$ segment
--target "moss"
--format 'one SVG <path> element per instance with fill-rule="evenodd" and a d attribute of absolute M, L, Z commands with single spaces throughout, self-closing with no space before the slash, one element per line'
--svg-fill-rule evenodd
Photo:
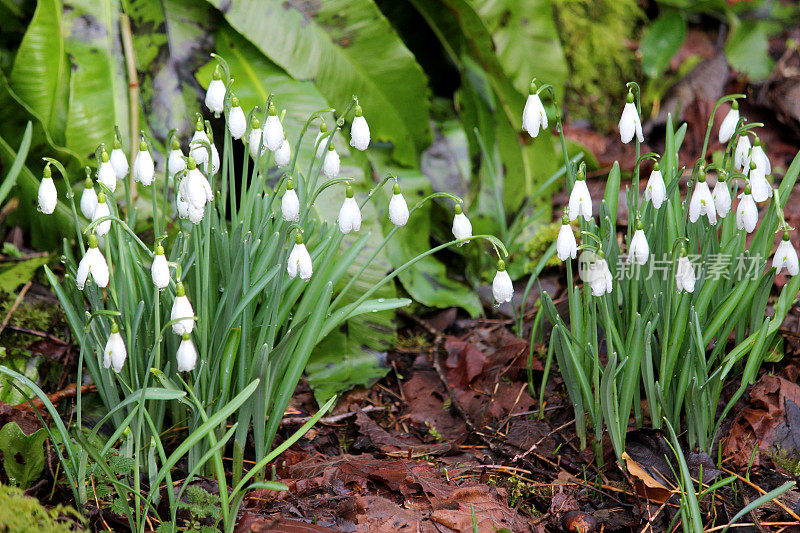
<path fill-rule="evenodd" d="M 569 85 L 566 94 L 567 109 L 574 118 L 589 119 L 599 129 L 610 129 L 616 124 L 623 105 L 626 92 L 625 82 L 637 79 L 638 62 L 634 51 L 628 45 L 635 37 L 635 29 L 643 17 L 643 13 L 635 0 L 554 0 L 554 7 L 560 35 L 570 69 Z"/>
<path fill-rule="evenodd" d="M 56 304 L 42 300 L 33 302 L 23 301 L 14 311 L 9 320 L 9 325 L 44 332 L 50 332 L 57 328 L 63 321 L 63 314 L 61 308 Z M 40 337 L 16 331 L 6 328 L 0 336 L 0 344 L 10 351 L 17 349 L 24 349 L 32 343 L 40 339 Z M 13 306 L 16 296 L 0 292 L 0 317 L 5 317 Z"/>
<path fill-rule="evenodd" d="M 0 485 L 0 530 L 4 533 L 26 533 L 34 531 L 42 533 L 55 533 L 79 531 L 84 531 L 82 524 L 86 521 L 72 507 L 59 505 L 50 509 L 43 507 L 38 500 L 24 495 L 22 490 L 4 485 Z"/>
<path fill-rule="evenodd" d="M 524 269 L 525 273 L 531 273 L 536 267 L 547 250 L 557 238 L 561 225 L 560 221 L 545 225 L 540 227 L 529 241 L 524 245 L 523 250 L 526 258 Z M 555 254 L 546 262 L 546 266 L 558 266 L 560 262 Z"/>

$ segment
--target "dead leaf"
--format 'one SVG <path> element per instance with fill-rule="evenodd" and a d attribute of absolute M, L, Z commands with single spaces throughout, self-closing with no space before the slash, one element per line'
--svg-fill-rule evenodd
<path fill-rule="evenodd" d="M 409 451 L 412 457 L 418 457 L 424 455 L 438 455 L 450 451 L 453 447 L 451 443 L 447 442 L 432 444 L 426 444 L 414 442 L 410 439 L 402 439 L 392 435 L 376 423 L 367 415 L 360 410 L 356 416 L 356 422 L 362 434 L 368 438 L 378 449 L 387 454 L 392 455 L 401 452 L 406 456 Z"/>

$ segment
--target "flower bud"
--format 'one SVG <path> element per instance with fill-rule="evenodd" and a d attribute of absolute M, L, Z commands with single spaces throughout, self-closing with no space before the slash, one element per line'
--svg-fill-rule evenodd
<path fill-rule="evenodd" d="M 514 291 L 512 280 L 506 270 L 504 261 L 498 261 L 497 271 L 492 284 L 492 292 L 497 306 L 498 305 L 511 301 L 513 297 Z"/>
<path fill-rule="evenodd" d="M 47 164 L 43 173 L 43 177 L 38 190 L 38 207 L 41 212 L 45 214 L 51 214 L 53 213 L 58 202 L 57 190 L 53 181 L 49 164 Z"/>

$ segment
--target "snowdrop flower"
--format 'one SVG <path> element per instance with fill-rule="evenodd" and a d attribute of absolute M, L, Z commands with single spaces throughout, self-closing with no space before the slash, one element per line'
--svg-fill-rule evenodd
<path fill-rule="evenodd" d="M 285 137 L 279 148 L 274 152 L 274 156 L 276 165 L 281 166 L 285 166 L 289 164 L 291 160 L 291 149 L 288 141 Z"/>
<path fill-rule="evenodd" d="M 712 192 L 712 195 L 717 215 L 721 218 L 725 218 L 730 211 L 732 206 L 731 194 L 726 182 L 726 172 L 720 171 L 717 182 Z"/>
<path fill-rule="evenodd" d="M 753 146 L 750 152 L 750 161 L 755 164 L 761 173 L 765 176 L 771 175 L 771 164 L 761 144 L 760 140 L 757 136 L 754 140 Z"/>
<path fill-rule="evenodd" d="M 454 209 L 455 213 L 452 227 L 452 231 L 455 238 L 459 240 L 466 239 L 472 236 L 472 227 L 471 223 L 467 217 L 463 212 L 460 204 L 456 203 Z M 459 243 L 459 246 L 463 245 L 465 243 Z"/>
<path fill-rule="evenodd" d="M 323 158 L 326 152 L 326 146 L 328 138 L 327 133 L 327 126 L 323 119 L 319 127 L 319 131 L 315 139 L 316 153 L 316 158 Z"/>
<path fill-rule="evenodd" d="M 108 284 L 110 275 L 108 265 L 104 257 L 98 248 L 98 242 L 96 234 L 91 234 L 88 239 L 88 248 L 78 266 L 76 277 L 76 285 L 79 290 L 83 290 L 89 274 L 91 274 L 93 280 L 96 285 L 101 288 L 105 288 Z"/>
<path fill-rule="evenodd" d="M 633 93 L 630 89 L 626 98 L 626 102 L 618 126 L 622 143 L 628 144 L 635 135 L 639 142 L 643 142 L 643 136 L 641 123 L 637 108 L 634 102 L 634 97 Z"/>
<path fill-rule="evenodd" d="M 497 306 L 503 303 L 509 302 L 513 299 L 514 290 L 512 281 L 508 273 L 507 273 L 504 261 L 498 260 L 497 271 L 492 284 L 492 292 Z"/>
<path fill-rule="evenodd" d="M 399 185 L 396 181 L 393 187 L 393 194 L 389 204 L 389 208 L 388 212 L 389 218 L 393 225 L 400 227 L 404 226 L 408 221 L 410 214 L 408 206 L 405 199 L 400 190 Z"/>
<path fill-rule="evenodd" d="M 293 180 L 289 179 L 287 182 L 286 190 L 282 198 L 281 205 L 282 216 L 284 221 L 291 222 L 299 222 L 300 206 L 298 197 L 294 189 L 294 185 Z"/>
<path fill-rule="evenodd" d="M 94 189 L 92 180 L 87 176 L 84 183 L 84 189 L 81 196 L 80 205 L 81 211 L 86 219 L 91 219 L 94 213 L 97 203 L 97 195 Z"/>
<path fill-rule="evenodd" d="M 575 259 L 577 255 L 577 244 L 573 230 L 570 224 L 568 215 L 565 213 L 562 217 L 562 222 L 556 241 L 556 250 L 557 256 L 562 262 L 566 261 L 570 258 Z"/>
<path fill-rule="evenodd" d="M 213 192 L 207 179 L 203 173 L 198 169 L 194 159 L 190 156 L 187 163 L 187 171 L 179 186 L 179 194 L 195 209 L 203 209 L 207 203 L 213 200 Z"/>
<path fill-rule="evenodd" d="M 733 100 L 730 110 L 724 119 L 719 130 L 719 142 L 723 144 L 727 143 L 730 140 L 734 133 L 740 117 L 737 100 Z"/>
<path fill-rule="evenodd" d="M 363 112 L 361 106 L 356 103 L 355 110 L 355 115 L 351 127 L 351 136 L 350 145 L 360 151 L 366 150 L 370 142 L 370 131 L 366 120 L 363 116 Z"/>
<path fill-rule="evenodd" d="M 154 176 L 154 163 L 145 140 L 144 139 L 140 142 L 139 151 L 134 161 L 132 173 L 135 181 L 140 182 L 145 186 L 149 186 L 153 182 Z"/>
<path fill-rule="evenodd" d="M 205 164 L 209 163 L 210 159 L 209 148 L 206 147 L 205 143 L 212 144 L 204 128 L 202 117 L 198 114 L 195 130 L 195 132 L 190 142 L 190 155 L 195 161 L 196 165 L 201 167 Z"/>
<path fill-rule="evenodd" d="M 194 312 L 191 304 L 185 293 L 185 289 L 182 282 L 179 280 L 176 284 L 176 293 L 170 316 L 170 321 L 174 321 L 172 325 L 172 329 L 175 334 L 181 335 L 191 333 L 194 327 Z"/>
<path fill-rule="evenodd" d="M 182 339 L 176 353 L 177 369 L 180 372 L 188 372 L 194 370 L 197 359 L 197 351 L 188 333 L 182 334 Z"/>
<path fill-rule="evenodd" d="M 776 274 L 780 274 L 783 268 L 786 267 L 788 275 L 793 276 L 797 275 L 800 270 L 798 263 L 798 257 L 797 252 L 791 243 L 789 233 L 784 231 L 782 239 L 777 248 L 774 255 L 772 265 L 776 270 Z"/>
<path fill-rule="evenodd" d="M 177 138 L 173 137 L 171 144 L 171 150 L 169 153 L 167 165 L 168 174 L 170 178 L 174 179 L 175 175 L 186 169 L 186 162 L 183 153 L 180 147 L 180 143 Z"/>
<path fill-rule="evenodd" d="M 295 245 L 290 253 L 287 265 L 287 272 L 291 280 L 298 276 L 303 280 L 307 281 L 312 277 L 313 267 L 310 255 L 304 243 L 302 234 L 298 232 L 295 238 Z"/>
<path fill-rule="evenodd" d="M 127 353 L 124 341 L 120 333 L 116 322 L 112 322 L 111 333 L 105 346 L 103 364 L 106 369 L 113 367 L 114 371 L 118 374 L 122 369 L 127 357 Z"/>
<path fill-rule="evenodd" d="M 346 189 L 346 197 L 341 208 L 337 219 L 340 231 L 344 234 L 348 234 L 352 231 L 359 231 L 361 226 L 362 219 L 360 209 L 358 204 L 354 198 L 354 191 L 352 187 L 348 185 Z"/>
<path fill-rule="evenodd" d="M 336 178 L 338 176 L 340 169 L 340 158 L 334 147 L 333 143 L 331 143 L 323 161 L 323 174 L 330 179 Z"/>
<path fill-rule="evenodd" d="M 97 181 L 111 192 L 115 191 L 118 179 L 112 163 L 110 161 L 108 153 L 103 149 L 101 153 L 101 160 L 97 174 Z"/>
<path fill-rule="evenodd" d="M 737 207 L 736 218 L 736 224 L 738 229 L 743 229 L 748 233 L 752 233 L 757 225 L 758 219 L 758 210 L 751 194 L 751 188 L 749 184 L 745 188 L 743 193 L 739 195 L 740 201 Z"/>
<path fill-rule="evenodd" d="M 649 256 L 649 246 L 641 223 L 637 216 L 636 229 L 629 245 L 627 260 L 628 263 L 635 263 L 639 265 L 643 265 L 646 264 Z"/>
<path fill-rule="evenodd" d="M 129 168 L 128 161 L 122 149 L 119 139 L 115 136 L 114 144 L 110 156 L 110 161 L 116 176 L 117 180 L 121 180 L 128 174 Z M 113 191 L 115 189 L 109 188 Z"/>
<path fill-rule="evenodd" d="M 232 95 L 231 100 L 231 108 L 228 117 L 228 129 L 233 139 L 239 140 L 238 139 L 242 138 L 246 131 L 247 125 L 246 117 L 243 110 L 240 105 L 239 99 L 236 95 Z"/>
<path fill-rule="evenodd" d="M 264 144 L 270 151 L 275 152 L 281 145 L 285 137 L 283 127 L 277 114 L 276 106 L 271 102 L 268 109 L 268 116 L 263 128 L 263 140 Z"/>
<path fill-rule="evenodd" d="M 58 201 L 57 192 L 52 176 L 49 164 L 44 168 L 43 177 L 38 190 L 38 210 L 45 214 L 52 214 L 54 211 Z"/>
<path fill-rule="evenodd" d="M 588 251 L 581 255 L 579 268 L 579 273 L 584 282 L 588 283 L 594 296 L 599 297 L 613 291 L 613 278 L 611 274 L 607 263 L 602 252 L 596 252 Z"/>
<path fill-rule="evenodd" d="M 568 207 L 568 215 L 571 222 L 575 220 L 581 215 L 588 222 L 592 216 L 592 201 L 585 179 L 585 174 L 581 167 L 578 172 L 569 198 Z"/>
<path fill-rule="evenodd" d="M 160 291 L 169 286 L 170 278 L 169 266 L 165 256 L 163 247 L 160 244 L 156 246 L 155 255 L 151 267 L 151 276 L 154 284 Z"/>
<path fill-rule="evenodd" d="M 751 145 L 748 137 L 746 133 L 740 135 L 734 152 L 734 165 L 736 169 L 743 172 L 747 169 L 749 169 Z"/>
<path fill-rule="evenodd" d="M 751 157 L 750 166 L 750 170 L 748 176 L 748 181 L 752 191 L 752 195 L 755 202 L 762 202 L 771 197 L 773 191 L 771 186 L 763 172 L 763 167 L 757 165 Z M 752 155 L 755 151 L 755 147 L 751 153 Z"/>
<path fill-rule="evenodd" d="M 205 96 L 205 104 L 209 110 L 213 112 L 217 119 L 224 110 L 224 103 L 226 91 L 225 83 L 222 80 L 220 67 L 218 64 L 214 71 Z"/>
<path fill-rule="evenodd" d="M 537 92 L 536 82 L 532 82 L 530 88 L 529 94 L 524 107 L 522 119 L 522 127 L 524 131 L 528 132 L 531 137 L 535 138 L 538 134 L 540 129 L 545 130 L 548 126 L 548 118 L 545 109 Z"/>
<path fill-rule="evenodd" d="M 698 175 L 698 180 L 691 198 L 689 208 L 689 219 L 693 224 L 702 216 L 706 216 L 710 225 L 716 225 L 716 214 L 715 203 L 705 178 L 705 171 L 701 169 Z"/>
<path fill-rule="evenodd" d="M 215 145 L 213 138 L 213 133 L 209 128 L 208 134 L 211 150 L 211 160 L 210 164 L 211 170 L 211 175 L 216 175 L 220 168 L 220 160 L 219 153 Z"/>
<path fill-rule="evenodd" d="M 682 255 L 679 257 L 675 277 L 678 292 L 684 292 L 693 293 L 695 286 L 696 280 L 694 268 L 688 258 L 685 254 L 685 250 L 682 250 Z"/>
<path fill-rule="evenodd" d="M 263 146 L 261 142 L 262 138 L 262 132 L 258 118 L 254 117 L 251 121 L 251 129 L 248 141 L 250 153 L 251 157 L 255 160 L 258 160 L 259 156 L 264 154 L 266 150 L 265 146 Z"/>
<path fill-rule="evenodd" d="M 102 219 L 102 218 L 110 216 L 110 210 L 107 203 L 105 194 L 101 192 L 97 198 L 97 203 L 92 218 L 92 222 Z M 111 225 L 111 220 L 106 220 L 101 222 L 95 226 L 95 231 L 98 237 L 104 236 L 109 232 Z"/>
<path fill-rule="evenodd" d="M 665 200 L 666 198 L 666 188 L 660 168 L 660 164 L 655 162 L 644 192 L 644 199 L 650 201 L 655 209 L 659 209 Z"/>

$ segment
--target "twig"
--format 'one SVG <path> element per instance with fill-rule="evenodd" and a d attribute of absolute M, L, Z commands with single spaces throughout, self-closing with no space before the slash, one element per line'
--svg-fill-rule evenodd
<path fill-rule="evenodd" d="M 69 344 L 69 343 L 59 338 L 47 333 L 20 326 L 12 325 L 7 325 L 7 329 L 31 335 L 46 338 L 58 344 L 65 346 Z"/>
<path fill-rule="evenodd" d="M 387 407 L 369 405 L 357 411 L 350 411 L 336 415 L 334 415 L 320 419 L 319 423 L 330 425 L 335 424 L 355 415 L 359 412 L 367 413 L 383 411 L 387 410 Z M 309 421 L 313 417 L 289 417 L 281 419 L 281 425 L 294 425 L 303 424 Z"/>
<path fill-rule="evenodd" d="M 9 311 L 0 325 L 0 335 L 6 327 L 11 317 L 18 307 L 24 298 L 25 295 L 32 284 L 32 280 L 28 280 L 18 295 Z"/>
<path fill-rule="evenodd" d="M 73 397 L 77 395 L 77 383 L 72 383 L 63 389 L 47 395 L 49 401 L 54 404 L 64 399 Z M 14 409 L 31 411 L 33 408 L 40 409 L 44 408 L 44 403 L 41 399 L 37 398 L 31 401 L 32 405 L 26 402 L 14 406 Z M 96 387 L 94 383 L 92 383 L 81 386 L 81 393 L 83 394 L 96 391 Z"/>
<path fill-rule="evenodd" d="M 747 479 L 734 472 L 723 467 L 720 467 L 723 471 L 729 474 L 734 475 L 741 481 L 745 483 L 755 489 L 761 494 L 763 495 L 767 493 L 764 489 L 753 483 Z M 800 516 L 799 516 L 780 501 L 781 500 L 777 497 L 771 500 L 784 510 L 786 513 L 799 522 L 800 522 Z"/>
<path fill-rule="evenodd" d="M 547 438 L 554 434 L 556 432 L 567 427 L 576 421 L 573 419 L 558 427 L 554 429 L 549 433 L 541 438 L 537 441 L 526 451 L 520 455 L 518 453 L 513 459 L 514 462 L 525 457 L 533 451 L 540 444 Z"/>

